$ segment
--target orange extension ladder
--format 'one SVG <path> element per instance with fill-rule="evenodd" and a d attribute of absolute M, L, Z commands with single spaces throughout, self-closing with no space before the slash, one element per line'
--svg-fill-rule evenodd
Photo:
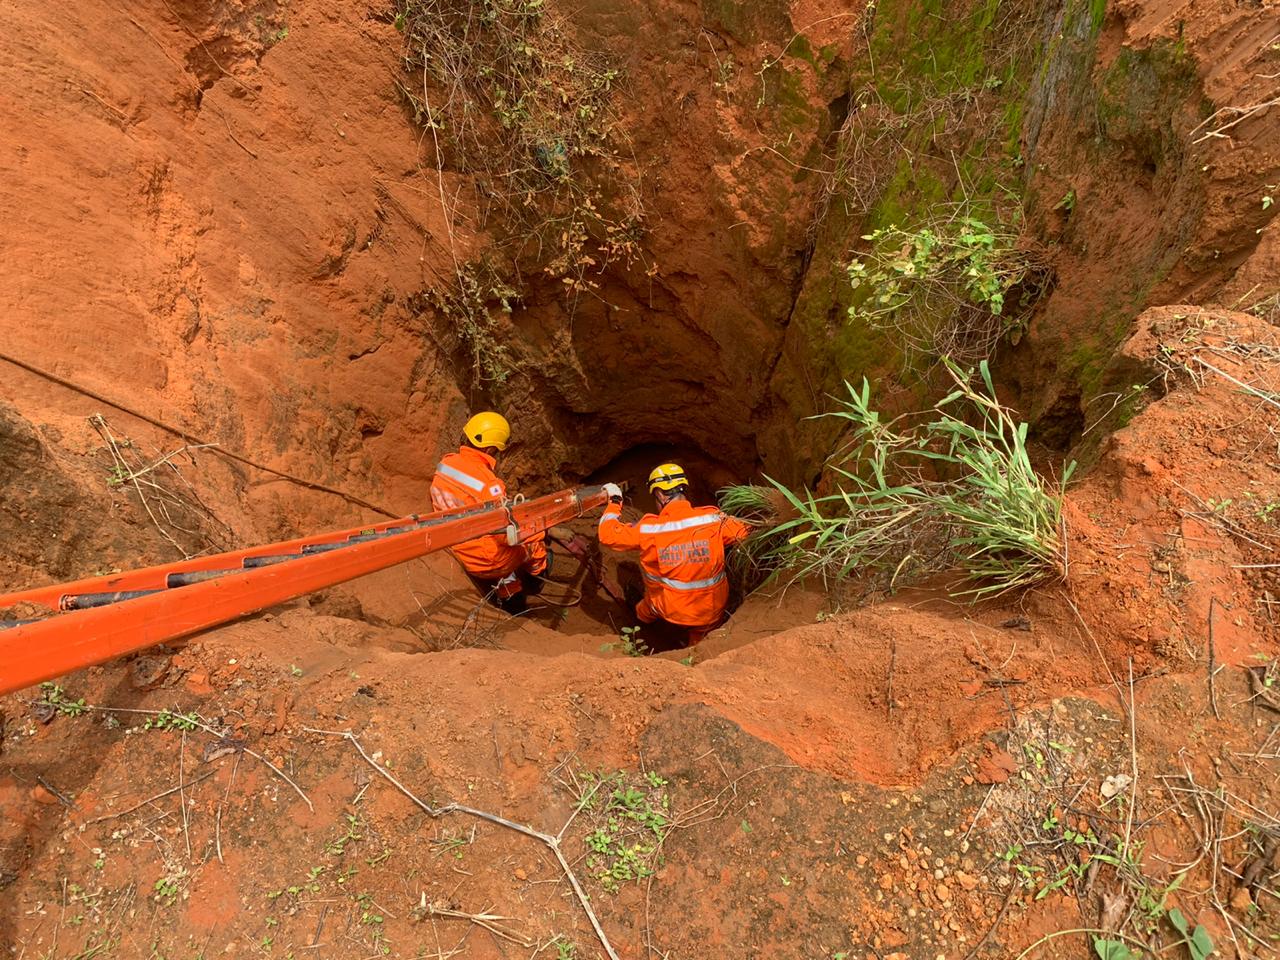
<path fill-rule="evenodd" d="M 0 595 L 0 611 L 21 603 L 37 604 L 59 612 L 38 621 L 0 621 L 0 696 L 119 656 L 220 625 L 296 597 L 399 564 L 482 535 L 504 533 L 515 544 L 606 503 L 607 497 L 601 487 L 583 487 L 529 500 L 496 501 L 477 506 L 419 516 L 142 569 Z"/>

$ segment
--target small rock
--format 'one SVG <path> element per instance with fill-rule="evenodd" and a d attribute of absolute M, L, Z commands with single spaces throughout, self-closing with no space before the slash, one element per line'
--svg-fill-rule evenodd
<path fill-rule="evenodd" d="M 885 930 L 882 935 L 883 943 L 886 947 L 892 949 L 906 945 L 910 941 L 910 937 L 903 931 L 897 928 L 892 927 Z"/>
<path fill-rule="evenodd" d="M 210 695 L 214 692 L 213 688 L 209 681 L 208 673 L 203 671 L 193 671 L 186 676 L 185 685 L 188 691 L 194 694 L 204 696 Z"/>
<path fill-rule="evenodd" d="M 514 872 L 514 875 L 517 879 L 522 881 L 527 880 L 527 875 L 526 871 L 521 868 L 517 868 Z"/>
<path fill-rule="evenodd" d="M 146 690 L 155 688 L 164 680 L 170 668 L 171 657 L 165 656 L 140 656 L 130 663 L 129 671 L 130 683 L 135 689 Z"/>
<path fill-rule="evenodd" d="M 988 744 L 987 755 L 979 758 L 975 765 L 975 778 L 978 783 L 989 784 L 1004 783 L 1014 774 L 1018 771 L 1018 764 L 1015 758 L 1005 751 L 995 748 L 993 744 Z"/>
<path fill-rule="evenodd" d="M 962 888 L 966 891 L 973 891 L 978 885 L 977 879 L 964 872 L 956 872 L 955 878 Z"/>
<path fill-rule="evenodd" d="M 59 803 L 59 800 L 49 791 L 41 785 L 36 785 L 30 792 L 30 796 L 36 802 L 45 805 L 53 805 Z"/>
<path fill-rule="evenodd" d="M 57 713 L 56 707 L 44 701 L 39 701 L 31 704 L 30 713 L 33 719 L 43 725 L 47 725 L 53 720 Z"/>

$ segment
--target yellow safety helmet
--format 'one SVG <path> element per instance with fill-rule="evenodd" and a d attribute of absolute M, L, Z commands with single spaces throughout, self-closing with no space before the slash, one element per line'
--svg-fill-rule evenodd
<path fill-rule="evenodd" d="M 664 463 L 653 470 L 650 474 L 648 480 L 648 488 L 651 493 L 656 490 L 670 491 L 682 487 L 687 486 L 688 482 L 684 469 L 680 465 L 673 463 Z"/>
<path fill-rule="evenodd" d="M 511 429 L 507 420 L 501 415 L 492 411 L 485 411 L 473 415 L 464 426 L 464 434 L 467 441 L 477 448 L 495 448 L 500 451 L 505 449 L 510 439 Z"/>

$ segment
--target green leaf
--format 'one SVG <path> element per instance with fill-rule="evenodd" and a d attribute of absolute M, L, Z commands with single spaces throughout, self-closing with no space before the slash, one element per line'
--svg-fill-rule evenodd
<path fill-rule="evenodd" d="M 1120 941 L 1094 938 L 1094 948 L 1100 960 L 1137 960 L 1136 956 L 1127 945 Z"/>
<path fill-rule="evenodd" d="M 1215 947 L 1214 943 L 1210 935 L 1202 925 L 1197 925 L 1188 942 L 1188 946 L 1193 960 L 1205 960 L 1213 955 Z"/>
<path fill-rule="evenodd" d="M 1167 915 L 1170 922 L 1184 937 L 1188 936 L 1190 925 L 1183 913 L 1178 908 L 1174 908 L 1169 911 Z"/>

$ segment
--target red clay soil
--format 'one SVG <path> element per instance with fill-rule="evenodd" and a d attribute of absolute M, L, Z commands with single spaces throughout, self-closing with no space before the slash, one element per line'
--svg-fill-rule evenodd
<path fill-rule="evenodd" d="M 585 810 L 564 833 L 566 851 L 620 956 L 829 956 L 964 957 L 1001 918 L 982 955 L 1006 958 L 1041 935 L 1099 922 L 1093 912 L 1112 875 L 1038 894 L 1000 853 L 1040 829 L 1044 805 L 1083 808 L 1078 792 L 1129 766 L 1122 692 L 1137 684 L 1144 820 L 1153 854 L 1189 861 L 1187 840 L 1155 774 L 1180 775 L 1183 751 L 1199 783 L 1222 782 L 1269 823 L 1267 726 L 1236 667 L 1216 676 L 1220 722 L 1211 718 L 1205 678 L 1208 597 L 1216 596 L 1215 654 L 1223 665 L 1276 655 L 1273 570 L 1241 570 L 1274 555 L 1270 504 L 1280 487 L 1276 426 L 1260 397 L 1197 371 L 1197 356 L 1263 393 L 1275 393 L 1280 366 L 1275 329 L 1243 315 L 1171 308 L 1146 314 L 1128 348 L 1134 359 L 1168 366 L 1167 390 L 1106 444 L 1099 467 L 1069 495 L 1070 580 L 988 609 L 889 601 L 779 632 L 776 618 L 816 614 L 813 595 L 753 599 L 682 664 L 682 651 L 639 659 L 600 649 L 617 636 L 578 612 L 505 622 L 477 608 L 463 581 L 442 562 L 391 571 L 201 637 L 172 655 L 91 669 L 64 680 L 62 696 L 96 708 L 80 716 L 27 706 L 31 695 L 7 698 L 0 872 L 7 884 L 2 937 L 33 956 L 260 953 L 389 956 L 556 956 L 556 937 L 586 958 L 599 949 L 551 854 L 529 838 L 455 814 L 430 820 L 331 731 L 353 731 L 369 754 L 427 803 L 462 802 L 554 833 L 570 820 L 588 772 L 621 770 L 652 804 L 668 796 L 675 827 L 651 862 L 655 875 L 602 888 L 589 844 L 608 823 Z M 1273 901 L 1252 912 L 1222 879 L 1236 937 L 1265 936 Z M 144 729 L 151 715 L 102 709 L 195 711 L 210 729 Z M 1183 909 L 1204 918 L 1227 956 L 1230 933 L 1187 888 Z M 1035 956 L 1085 956 L 1080 938 L 1050 940 Z M 1074 815 L 1114 832 L 1106 806 Z M 1220 852 L 1245 862 L 1250 854 L 1239 837 Z M 456 913 L 504 918 L 478 924 Z"/>
<path fill-rule="evenodd" d="M 308 598 L 173 648 L 68 676 L 53 707 L 36 690 L 4 699 L 0 751 L 0 942 L 15 957 L 603 957 L 556 859 L 533 839 L 460 814 L 429 818 L 332 731 L 347 731 L 426 803 L 461 802 L 555 832 L 620 957 L 920 958 L 1013 957 L 1043 934 L 1104 926 L 1103 895 L 1145 911 L 1118 872 L 1067 859 L 1043 825 L 1080 817 L 1115 847 L 1127 819 L 1096 798 L 1104 777 L 1139 767 L 1137 830 L 1151 833 L 1144 869 L 1167 884 L 1204 849 L 1176 896 L 1228 956 L 1254 956 L 1275 932 L 1275 881 L 1244 884 L 1259 838 L 1275 833 L 1273 723 L 1238 666 L 1271 663 L 1277 653 L 1280 351 L 1274 327 L 1255 317 L 1193 306 L 1148 311 L 1106 377 L 1122 386 L 1084 411 L 1086 428 L 1115 400 L 1097 465 L 1067 497 L 1067 582 L 986 607 L 960 607 L 923 592 L 840 613 L 815 591 L 753 597 L 697 650 L 627 658 L 618 648 L 626 613 L 569 566 L 552 595 L 584 594 L 582 605 L 510 621 L 485 608 L 450 559 L 438 556 Z M 334 1 L 171 4 L 143 11 L 93 1 L 12 10 L 0 63 L 6 253 L 0 265 L 0 349 L 251 457 L 408 511 L 422 506 L 433 466 L 473 404 L 491 400 L 447 347 L 448 327 L 408 303 L 480 250 L 471 179 L 433 166 L 394 91 L 400 39 L 385 12 Z M 755 466 L 757 427 L 777 439 L 796 427 L 775 410 L 816 405 L 818 390 L 778 396 L 774 366 L 806 262 L 813 191 L 755 121 L 756 67 L 800 32 L 844 56 L 855 33 L 819 0 L 706 14 L 707 4 L 583 4 L 580 24 L 626 61 L 634 85 L 625 109 L 650 179 L 653 275 L 614 274 L 573 319 L 550 297 L 520 315 L 518 349 L 529 370 L 499 396 L 524 441 L 507 461 L 514 476 L 559 485 L 653 442 L 696 442 L 710 471 L 740 476 Z M 85 419 L 100 413 L 129 463 L 149 465 L 184 442 L 7 364 L 0 385 L 2 582 L 14 587 L 295 532 L 338 527 L 365 515 L 339 500 L 191 450 L 151 477 L 169 492 L 122 482 L 108 439 Z M 1155 181 L 1099 171 L 1067 148 L 1053 153 L 1038 190 L 1077 189 L 1082 215 L 1063 238 L 1062 284 L 1032 332 L 1022 387 L 1050 404 L 1068 389 L 1045 376 L 1079 335 L 1159 297 L 1223 290 L 1245 308 L 1273 294 L 1280 230 L 1261 199 L 1276 165 L 1275 110 L 1257 112 Z M 1264 102 L 1274 69 L 1270 5 L 1126 0 L 1107 19 L 1100 57 L 1179 39 L 1215 108 Z M 600 862 L 605 800 L 574 816 L 590 773 L 625 771 L 618 803 L 647 804 L 675 825 L 659 848 Z M 830 130 L 828 81 L 804 73 L 795 148 L 821 148 Z M 1160 275 L 1122 310 L 1088 299 L 1095 278 Z M 1177 190 L 1196 194 L 1200 220 L 1153 235 Z M 1034 957 L 1093 955 L 1076 935 L 1037 946 Z M 1188 779 L 1237 797 L 1231 812 L 1187 788 Z M 159 710 L 196 711 L 201 725 L 179 728 Z M 726 91 L 715 86 L 729 52 L 738 65 Z M 1062 862 L 1005 857 L 1015 845 Z M 1136 742 L 1123 723 L 1132 681 Z M 1064 863 L 1081 875 L 1044 891 Z M 1175 233 L 1177 263 L 1154 261 Z M 1175 948 L 1167 922 L 1150 943 Z M 1224 842 L 1203 835 L 1215 811 Z"/>

